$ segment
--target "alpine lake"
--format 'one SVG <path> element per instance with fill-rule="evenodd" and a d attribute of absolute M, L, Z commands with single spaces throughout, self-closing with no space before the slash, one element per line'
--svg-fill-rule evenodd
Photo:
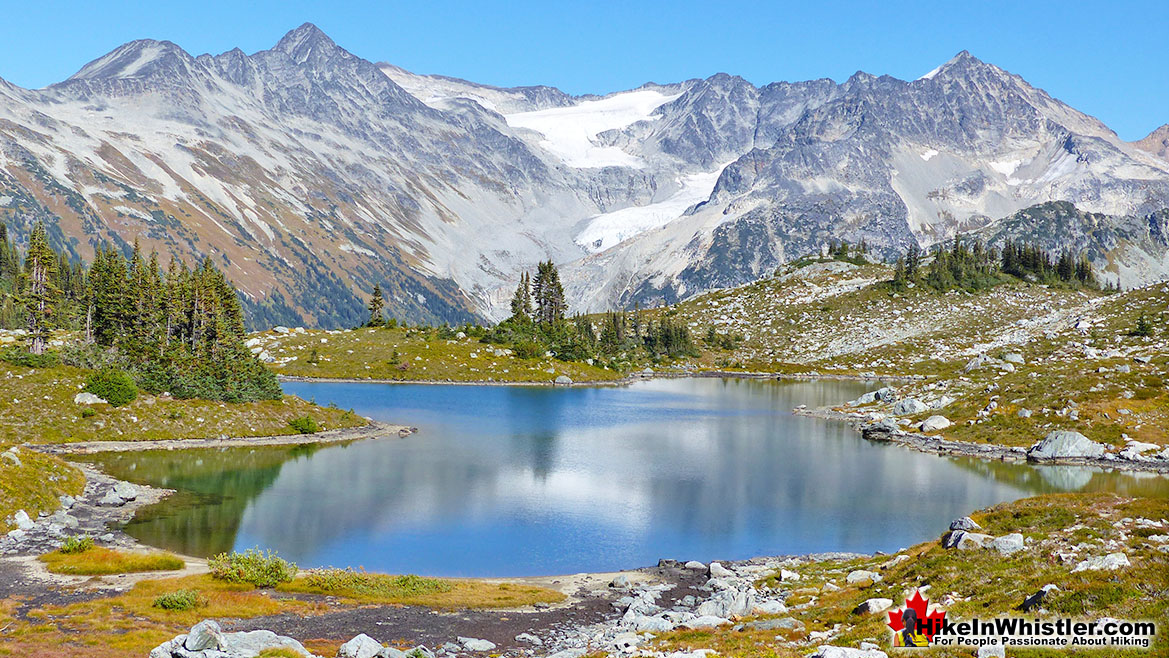
<path fill-rule="evenodd" d="M 117 478 L 176 490 L 176 494 L 140 511 L 124 530 L 146 544 L 198 557 L 257 546 L 272 549 L 302 567 L 347 566 L 380 572 L 448 576 L 503 577 L 613 571 L 655 564 L 659 558 L 706 561 L 823 552 L 888 552 L 941 535 L 951 520 L 988 505 L 1048 492 L 1106 491 L 1145 496 L 1169 496 L 1169 478 L 1072 466 L 1044 466 L 929 455 L 894 445 L 868 442 L 842 422 L 792 415 L 794 406 L 839 404 L 876 387 L 870 383 L 838 381 L 789 382 L 755 379 L 652 379 L 618 387 L 549 387 L 286 382 L 284 391 L 383 421 L 419 427 L 415 435 L 327 445 L 107 453 L 83 456 Z"/>

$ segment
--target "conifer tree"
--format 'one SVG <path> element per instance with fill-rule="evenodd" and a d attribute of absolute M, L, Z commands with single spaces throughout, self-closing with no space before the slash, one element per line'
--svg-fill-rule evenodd
<path fill-rule="evenodd" d="M 30 339 L 30 351 L 34 354 L 43 354 L 51 331 L 55 325 L 54 311 L 60 292 L 55 283 L 56 266 L 56 257 L 48 243 L 46 230 L 43 224 L 38 224 L 32 231 L 21 277 L 20 296 L 25 308 Z"/>
<path fill-rule="evenodd" d="M 375 284 L 368 307 L 367 307 L 370 312 L 370 317 L 366 324 L 367 327 L 381 327 L 385 325 L 385 318 L 383 312 L 385 302 L 383 294 L 379 284 Z"/>

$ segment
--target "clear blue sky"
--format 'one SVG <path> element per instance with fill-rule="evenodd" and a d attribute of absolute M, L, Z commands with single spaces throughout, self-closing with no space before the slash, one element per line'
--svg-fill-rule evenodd
<path fill-rule="evenodd" d="M 307 21 L 317 24 L 340 45 L 365 59 L 388 61 L 417 72 L 445 74 L 496 85 L 551 84 L 572 93 L 603 93 L 633 87 L 647 81 L 669 82 L 727 71 L 755 83 L 828 77 L 841 81 L 858 70 L 913 80 L 963 49 L 1019 75 L 1077 108 L 1102 119 L 1125 139 L 1137 139 L 1169 120 L 1169 0 L 1104 2 L 1016 0 L 1012 2 L 903 2 L 801 3 L 602 0 L 568 2 L 533 0 L 450 2 L 427 1 L 305 2 L 298 0 L 203 0 L 191 2 L 54 1 L 0 0 L 0 77 L 24 87 L 39 88 L 68 77 L 87 62 L 132 39 L 147 38 L 172 40 L 193 54 L 218 53 L 237 46 L 249 53 L 270 47 L 286 32 Z"/>

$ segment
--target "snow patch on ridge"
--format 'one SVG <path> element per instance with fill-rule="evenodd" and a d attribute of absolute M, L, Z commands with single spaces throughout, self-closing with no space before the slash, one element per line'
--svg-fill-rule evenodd
<path fill-rule="evenodd" d="M 713 171 L 690 174 L 676 177 L 680 188 L 665 199 L 643 206 L 630 207 L 589 218 L 587 226 L 573 240 L 590 253 L 597 253 L 642 233 L 665 225 L 677 218 L 690 206 L 708 199 L 726 163 Z"/>
<path fill-rule="evenodd" d="M 596 168 L 610 166 L 641 168 L 644 164 L 641 159 L 613 146 L 598 146 L 592 142 L 598 134 L 610 130 L 621 129 L 639 121 L 655 119 L 651 114 L 660 106 L 677 98 L 682 94 L 667 95 L 655 90 L 638 90 L 617 94 L 595 101 L 584 101 L 574 106 L 517 113 L 504 115 L 509 127 L 533 130 L 543 135 L 540 146 L 557 156 L 570 166 L 581 168 Z"/>

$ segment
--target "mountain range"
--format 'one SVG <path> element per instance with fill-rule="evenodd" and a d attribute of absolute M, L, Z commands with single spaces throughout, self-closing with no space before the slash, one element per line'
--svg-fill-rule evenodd
<path fill-rule="evenodd" d="M 574 96 L 548 86 L 501 88 L 369 62 L 344 50 L 313 25 L 305 23 L 264 52 L 192 56 L 170 41 L 141 40 L 125 44 L 57 84 L 31 91 L 0 80 L 0 216 L 19 237 L 44 220 L 58 246 L 83 259 L 104 242 L 217 262 L 240 289 L 253 324 L 354 325 L 364 318 L 364 302 L 375 283 L 382 285 L 392 315 L 413 321 L 452 322 L 501 318 L 520 272 L 549 257 L 560 265 L 572 310 L 590 311 L 676 301 L 710 289 L 749 282 L 836 239 L 868 243 L 876 256 L 892 258 L 914 244 L 926 246 L 970 232 L 993 242 L 1021 238 L 1088 253 L 1098 267 L 1130 286 L 1169 275 L 1169 125 L 1138 142 L 1125 142 L 1101 122 L 1070 107 L 1020 78 L 964 52 L 915 81 L 858 72 L 841 84 L 827 79 L 757 86 L 727 73 L 598 96 Z"/>

